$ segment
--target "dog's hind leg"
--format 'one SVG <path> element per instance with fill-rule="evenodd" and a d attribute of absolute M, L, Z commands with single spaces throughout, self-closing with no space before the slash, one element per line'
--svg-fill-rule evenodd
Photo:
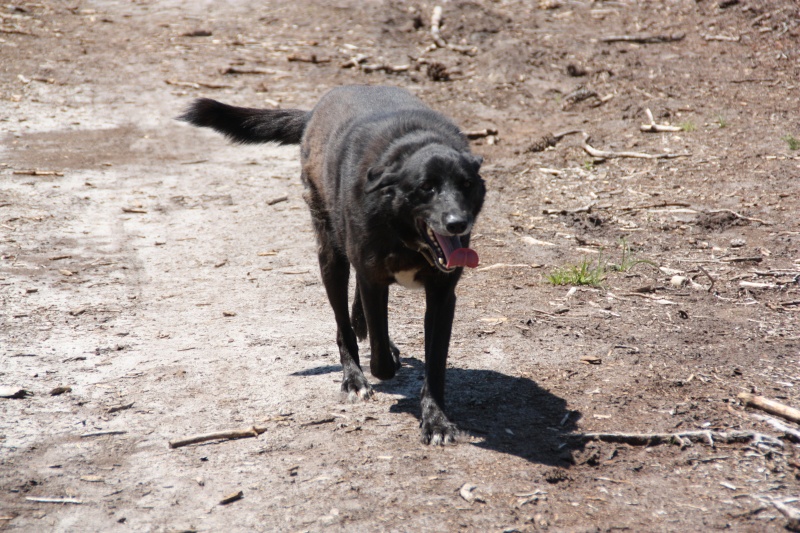
<path fill-rule="evenodd" d="M 358 340 L 364 340 L 367 336 L 368 331 L 366 319 L 359 290 L 359 285 L 357 280 L 356 282 L 355 293 L 351 315 L 351 323 Z"/>
<path fill-rule="evenodd" d="M 390 341 L 388 331 L 388 302 L 389 290 L 388 286 L 377 286 L 368 284 L 359 278 L 357 282 L 360 297 L 368 326 L 371 350 L 370 369 L 373 376 L 383 380 L 393 378 L 400 366 L 399 351 L 395 345 Z"/>
<path fill-rule="evenodd" d="M 421 396 L 421 405 L 422 417 L 421 424 L 422 434 L 421 438 L 423 443 L 435 445 L 452 443 L 456 440 L 457 427 L 449 421 L 444 412 L 444 393 L 446 364 L 456 300 L 453 286 L 438 286 L 426 287 L 426 311 L 424 324 L 425 334 L 425 379 Z"/>
<path fill-rule="evenodd" d="M 361 299 L 358 282 L 356 282 L 355 296 L 351 314 L 351 323 L 358 339 L 363 340 L 367 337 L 368 329 L 366 318 L 364 312 L 364 307 Z M 398 370 L 400 367 L 400 349 L 390 340 L 389 342 L 392 355 Z"/>

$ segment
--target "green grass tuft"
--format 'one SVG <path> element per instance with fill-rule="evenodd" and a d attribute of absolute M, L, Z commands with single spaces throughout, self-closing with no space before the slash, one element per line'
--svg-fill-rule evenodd
<path fill-rule="evenodd" d="M 696 125 L 691 121 L 685 121 L 679 124 L 679 126 L 683 132 L 692 132 L 696 130 Z"/>
<path fill-rule="evenodd" d="M 790 134 L 788 134 L 781 138 L 787 143 L 790 150 L 795 151 L 800 149 L 800 142 L 797 138 Z"/>
<path fill-rule="evenodd" d="M 554 285 L 574 285 L 600 287 L 605 279 L 607 272 L 605 264 L 600 261 L 596 264 L 585 258 L 579 265 L 571 265 L 553 270 L 548 276 L 548 281 Z"/>

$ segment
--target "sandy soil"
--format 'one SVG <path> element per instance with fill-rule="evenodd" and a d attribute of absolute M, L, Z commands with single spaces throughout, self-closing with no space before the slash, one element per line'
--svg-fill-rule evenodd
<path fill-rule="evenodd" d="M 0 386 L 22 397 L 0 399 L 0 529 L 11 531 L 615 531 L 781 531 L 789 523 L 770 501 L 798 507 L 797 424 L 780 431 L 736 398 L 748 391 L 800 408 L 800 222 L 800 155 L 791 139 L 800 137 L 800 6 L 788 0 L 631 2 L 550 1 L 443 2 L 442 36 L 452 48 L 430 49 L 432 4 L 412 2 L 192 2 L 174 0 L 44 2 L 4 4 L 0 13 Z M 392 290 L 391 328 L 405 365 L 393 381 L 375 383 L 376 399 L 366 404 L 341 404 L 334 324 L 317 271 L 310 221 L 302 199 L 296 148 L 241 147 L 173 120 L 194 97 L 208 96 L 238 105 L 310 108 L 330 87 L 354 83 L 403 85 L 469 130 L 495 129 L 497 134 L 474 140 L 490 190 L 474 241 L 484 267 L 468 272 L 461 282 L 448 377 L 449 412 L 465 433 L 457 447 L 433 448 L 418 443 L 418 394 L 422 377 L 422 298 L 418 292 Z M 671 433 L 699 430 L 759 432 L 778 441 L 646 446 L 575 439 L 583 432 Z M 608 266 L 602 286 L 555 286 L 547 280 L 553 271 L 584 261 Z M 258 437 L 169 449 L 172 438 L 257 425 L 267 430 Z M 544 136 L 573 129 L 586 131 L 597 150 L 683 155 L 674 159 L 592 158 L 580 135 L 568 135 L 542 152 Z M 672 133 L 641 132 L 649 108 L 657 123 L 681 127 Z M 341 66 L 361 54 L 369 57 L 357 69 Z M 76 503 L 39 503 L 36 498 L 65 499 Z M 242 498 L 226 505 L 219 502 L 241 490 Z"/>

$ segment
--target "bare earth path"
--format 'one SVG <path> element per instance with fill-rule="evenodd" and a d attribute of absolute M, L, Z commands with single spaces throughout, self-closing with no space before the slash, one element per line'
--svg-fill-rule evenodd
<path fill-rule="evenodd" d="M 800 408 L 800 184 L 800 84 L 800 7 L 790 1 L 693 2 L 443 2 L 442 35 L 453 48 L 430 49 L 432 4 L 399 2 L 201 2 L 140 0 L 124 2 L 46 2 L 2 5 L 0 17 L 0 392 L 21 391 L 18 398 L 0 398 L 0 531 L 615 531 L 782 531 L 789 522 L 770 502 L 799 507 L 798 424 L 782 431 L 742 406 L 736 395 L 748 391 Z M 296 148 L 240 147 L 172 120 L 195 97 L 208 96 L 239 105 L 310 108 L 328 88 L 349 83 L 394 84 L 408 88 L 470 130 L 497 129 L 497 135 L 476 139 L 490 191 L 474 242 L 485 268 L 467 272 L 461 282 L 448 378 L 449 411 L 465 433 L 455 447 L 431 448 L 418 443 L 423 301 L 419 292 L 392 290 L 390 327 L 405 364 L 392 382 L 375 382 L 376 399 L 366 404 L 341 404 L 335 327 L 317 271 L 314 241 L 302 194 Z M 575 440 L 580 432 L 674 433 L 752 431 L 777 441 L 642 445 Z M 583 261 L 607 265 L 602 287 L 553 286 L 546 278 L 554 269 Z M 596 149 L 687 156 L 673 159 L 592 158 L 574 134 L 541 152 L 542 135 L 572 129 L 585 130 Z M 173 438 L 255 426 L 267 429 L 259 437 L 168 448 Z M 649 108 L 658 124 L 679 125 L 679 132 L 641 133 Z"/>

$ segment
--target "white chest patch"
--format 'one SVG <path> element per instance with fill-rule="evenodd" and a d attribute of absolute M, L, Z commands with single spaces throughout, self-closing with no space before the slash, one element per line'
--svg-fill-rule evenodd
<path fill-rule="evenodd" d="M 423 289 L 424 285 L 419 281 L 414 278 L 419 271 L 418 269 L 416 270 L 410 270 L 402 271 L 394 273 L 394 276 L 397 283 L 406 288 L 411 289 Z"/>

